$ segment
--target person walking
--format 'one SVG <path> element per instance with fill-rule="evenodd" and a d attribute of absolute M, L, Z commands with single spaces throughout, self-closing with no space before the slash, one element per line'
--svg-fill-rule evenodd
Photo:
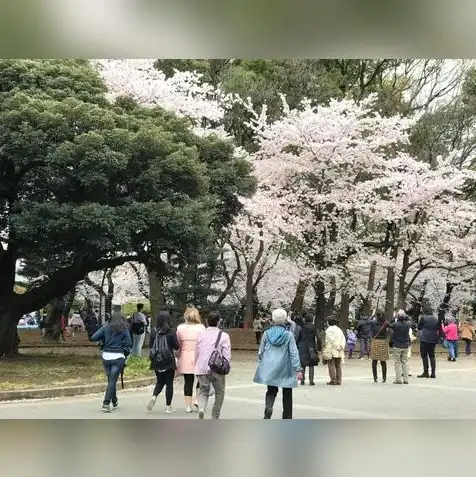
<path fill-rule="evenodd" d="M 448 323 L 446 326 L 443 324 L 441 325 L 441 329 L 444 334 L 448 347 L 448 361 L 455 362 L 456 360 L 456 347 L 459 338 L 458 333 L 458 328 L 453 317 L 451 315 L 448 319 Z"/>
<path fill-rule="evenodd" d="M 316 328 L 313 322 L 313 318 L 309 315 L 303 313 L 303 322 L 297 331 L 296 342 L 299 354 L 302 371 L 302 376 L 301 385 L 305 385 L 306 366 L 309 370 L 309 385 L 314 387 L 314 367 L 318 365 L 319 361 L 319 351 L 321 351 L 321 343 L 319 337 L 318 337 Z"/>
<path fill-rule="evenodd" d="M 218 312 L 211 312 L 207 319 L 208 327 L 198 334 L 195 357 L 195 374 L 198 378 L 199 384 L 198 397 L 199 419 L 204 419 L 210 394 L 210 387 L 213 386 L 215 394 L 215 399 L 211 414 L 212 419 L 219 419 L 225 396 L 226 376 L 230 372 L 231 352 L 231 344 L 229 335 L 219 328 L 221 317 Z M 219 363 L 221 369 L 215 368 Z M 210 366 L 215 362 L 214 369 Z"/>
<path fill-rule="evenodd" d="M 357 335 L 359 340 L 360 350 L 360 354 L 359 359 L 363 359 L 364 355 L 365 356 L 369 357 L 372 322 L 370 321 L 369 317 L 364 315 L 358 323 L 357 328 Z"/>
<path fill-rule="evenodd" d="M 117 316 L 107 325 L 102 327 L 93 334 L 90 339 L 93 342 L 100 342 L 102 349 L 102 357 L 104 369 L 108 382 L 103 401 L 102 411 L 107 413 L 111 411 L 111 403 L 114 410 L 118 407 L 117 389 L 117 381 L 124 367 L 126 358 L 130 351 L 132 343 L 127 321 L 124 317 Z"/>
<path fill-rule="evenodd" d="M 338 325 L 338 321 L 334 318 L 328 319 L 328 325 L 325 331 L 325 342 L 323 352 L 323 359 L 327 362 L 330 381 L 326 384 L 331 385 L 342 385 L 342 366 L 345 355 L 345 351 L 346 339 L 343 332 Z"/>
<path fill-rule="evenodd" d="M 377 368 L 378 362 L 380 362 L 382 373 L 382 382 L 386 384 L 387 372 L 387 362 L 389 359 L 389 351 L 388 336 L 387 323 L 385 319 L 385 313 L 381 310 L 377 310 L 375 314 L 376 320 L 371 322 L 371 333 L 372 339 L 370 345 L 370 358 L 372 361 L 372 371 L 374 382 L 378 383 L 378 373 Z"/>
<path fill-rule="evenodd" d="M 149 356 L 151 363 L 151 367 L 155 372 L 157 381 L 151 398 L 147 407 L 149 413 L 153 410 L 158 396 L 165 386 L 165 394 L 166 402 L 165 413 L 171 413 L 176 411 L 172 407 L 174 378 L 177 365 L 175 353 L 180 348 L 176 331 L 170 327 L 170 314 L 166 311 L 160 311 L 157 316 L 156 327 L 151 330 L 149 348 Z"/>
<path fill-rule="evenodd" d="M 439 330 L 438 319 L 434 316 L 433 311 L 430 305 L 424 304 L 422 310 L 423 314 L 418 323 L 420 346 L 420 354 L 423 366 L 423 373 L 417 377 L 420 378 L 436 378 L 436 369 L 435 348 L 439 338 Z M 431 366 L 431 374 L 428 372 Z"/>
<path fill-rule="evenodd" d="M 198 334 L 206 328 L 201 321 L 199 312 L 197 308 L 187 308 L 184 313 L 184 323 L 180 324 L 177 329 L 177 335 L 179 344 L 178 361 L 178 365 L 177 372 L 183 376 L 184 382 L 184 397 L 186 410 L 187 414 L 192 412 L 193 395 L 195 376 L 195 358 Z"/>
<path fill-rule="evenodd" d="M 256 339 L 256 343 L 259 347 L 260 344 L 263 330 L 264 321 L 261 316 L 258 316 L 254 319 L 253 324 L 253 328 L 255 335 Z"/>
<path fill-rule="evenodd" d="M 469 318 L 462 323 L 460 325 L 459 329 L 461 338 L 465 343 L 465 355 L 470 357 L 471 353 L 471 348 L 472 342 L 476 337 L 473 321 Z"/>
<path fill-rule="evenodd" d="M 279 308 L 272 311 L 272 326 L 264 333 L 258 354 L 259 361 L 253 381 L 258 384 L 266 385 L 264 419 L 271 419 L 275 402 L 279 389 L 282 388 L 282 419 L 292 419 L 293 413 L 293 400 L 292 391 L 297 385 L 299 380 L 303 379 L 298 349 L 292 331 L 287 329 L 287 315 L 284 309 Z"/>
<path fill-rule="evenodd" d="M 145 334 L 147 326 L 147 320 L 143 312 L 144 305 L 140 303 L 137 306 L 137 311 L 132 314 L 131 321 L 131 331 L 133 343 L 132 350 L 132 356 L 138 357 L 142 357 L 142 350 L 145 338 Z"/>
<path fill-rule="evenodd" d="M 402 309 L 397 312 L 397 321 L 388 325 L 389 328 L 393 330 L 392 340 L 393 344 L 393 355 L 395 363 L 395 372 L 396 376 L 394 384 L 409 384 L 408 355 L 408 349 L 410 346 L 410 337 L 409 332 L 411 325 L 406 314 Z"/>
<path fill-rule="evenodd" d="M 346 332 L 347 344 L 348 355 L 348 359 L 353 359 L 353 355 L 357 341 L 357 336 L 353 328 L 349 328 Z"/>

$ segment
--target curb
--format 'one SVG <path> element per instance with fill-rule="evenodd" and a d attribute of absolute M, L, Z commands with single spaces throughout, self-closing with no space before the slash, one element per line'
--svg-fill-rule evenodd
<path fill-rule="evenodd" d="M 104 392 L 106 388 L 106 383 L 99 383 L 97 384 L 60 387 L 18 390 L 6 391 L 0 391 L 0 401 L 10 401 L 30 399 L 43 399 L 63 397 L 69 397 L 73 396 L 100 393 Z M 156 377 L 142 378 L 124 381 L 124 388 L 128 389 L 148 386 L 156 383 Z"/>

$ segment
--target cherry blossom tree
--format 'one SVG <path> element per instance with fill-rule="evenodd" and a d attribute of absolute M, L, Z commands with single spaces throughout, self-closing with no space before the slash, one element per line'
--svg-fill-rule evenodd
<path fill-rule="evenodd" d="M 232 106 L 235 97 L 223 93 L 219 88 L 202 81 L 202 76 L 196 72 L 184 71 L 176 71 L 172 77 L 167 78 L 163 72 L 155 68 L 154 59 L 101 59 L 93 61 L 109 90 L 109 99 L 113 101 L 120 96 L 129 96 L 143 106 L 154 107 L 159 107 L 172 112 L 178 116 L 189 119 L 195 133 L 200 134 L 213 133 L 225 138 L 229 138 L 223 128 L 222 124 L 226 110 Z"/>

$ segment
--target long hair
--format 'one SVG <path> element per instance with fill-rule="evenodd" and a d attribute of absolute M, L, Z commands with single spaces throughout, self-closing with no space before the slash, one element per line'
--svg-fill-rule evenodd
<path fill-rule="evenodd" d="M 167 311 L 163 310 L 158 312 L 156 320 L 156 326 L 157 330 L 166 330 L 170 328 L 170 313 Z"/>
<path fill-rule="evenodd" d="M 380 309 L 378 310 L 376 310 L 375 314 L 376 322 L 380 324 L 383 324 L 385 320 L 385 314 L 382 309 L 381 311 Z"/>
<path fill-rule="evenodd" d="M 120 315 L 115 315 L 117 316 L 113 316 L 110 322 L 109 326 L 114 334 L 120 334 L 124 332 L 128 327 L 128 323 L 126 319 L 122 316 Z"/>
<path fill-rule="evenodd" d="M 197 308 L 193 307 L 191 308 L 187 308 L 184 313 L 184 317 L 185 323 L 197 324 L 201 324 L 200 314 Z"/>

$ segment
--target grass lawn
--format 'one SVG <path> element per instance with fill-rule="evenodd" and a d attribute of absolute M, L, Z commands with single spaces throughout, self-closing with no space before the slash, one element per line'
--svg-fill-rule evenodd
<path fill-rule="evenodd" d="M 20 350 L 21 355 L 14 359 L 0 359 L 0 391 L 17 390 L 50 387 L 70 386 L 106 382 L 98 347 L 86 346 L 88 347 L 58 347 L 24 348 Z M 124 380 L 146 377 L 153 377 L 154 373 L 149 368 L 149 358 L 130 358 L 124 376 Z M 232 354 L 232 363 L 246 363 L 254 365 L 256 358 L 256 352 L 238 351 Z M 147 355 L 147 349 L 143 353 Z"/>
<path fill-rule="evenodd" d="M 84 349 L 78 348 L 63 349 L 51 348 L 40 349 L 22 349 L 20 358 L 0 360 L 0 387 L 2 391 L 73 385 L 91 384 L 106 381 L 101 361 L 99 357 L 99 351 L 95 348 L 88 348 Z M 153 376 L 153 372 L 149 370 L 149 360 L 145 358 L 131 358 L 125 371 L 124 380 L 130 379 Z"/>

